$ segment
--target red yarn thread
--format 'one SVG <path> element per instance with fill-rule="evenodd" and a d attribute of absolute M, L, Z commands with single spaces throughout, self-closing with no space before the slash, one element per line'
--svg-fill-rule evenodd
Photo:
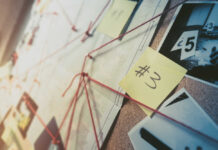
<path fill-rule="evenodd" d="M 106 4 L 98 15 L 93 23 L 91 21 L 86 32 L 84 36 L 81 41 L 83 42 L 91 35 L 90 32 L 90 31 L 94 26 L 99 19 L 101 17 L 108 6 L 111 0 L 108 0 Z"/>
<path fill-rule="evenodd" d="M 126 98 L 146 108 L 147 109 L 152 111 L 172 121 L 186 128 L 191 130 L 196 133 L 205 137 L 206 137 L 211 140 L 218 143 L 218 140 L 214 139 L 214 138 L 207 135 L 187 125 L 167 115 L 166 115 L 163 113 L 157 110 L 150 107 L 149 106 L 142 103 L 137 100 L 126 95 L 106 85 L 94 79 L 87 75 L 87 78 L 91 81 L 92 81 L 97 84 L 103 87 L 108 89 L 109 90 Z"/>
<path fill-rule="evenodd" d="M 91 118 L 92 122 L 93 129 L 94 133 L 97 146 L 98 150 L 100 150 L 100 147 L 98 138 L 96 130 L 96 128 L 93 115 L 91 106 L 88 92 L 87 88 L 87 84 L 86 86 L 87 82 L 86 84 L 83 78 L 83 80 L 85 85 L 84 86 L 86 96 L 88 105 Z"/>

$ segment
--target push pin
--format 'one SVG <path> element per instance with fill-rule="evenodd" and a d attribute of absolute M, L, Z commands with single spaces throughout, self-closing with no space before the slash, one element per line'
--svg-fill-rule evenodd
<path fill-rule="evenodd" d="M 59 145 L 57 145 L 61 142 L 58 140 L 56 142 L 55 138 L 54 140 L 52 140 L 50 145 L 49 146 L 48 150 L 60 150 Z"/>
<path fill-rule="evenodd" d="M 93 58 L 90 54 L 86 55 L 91 59 L 93 59 Z"/>
<path fill-rule="evenodd" d="M 86 32 L 85 33 L 84 37 L 82 38 L 81 42 L 85 42 L 85 41 L 87 38 L 92 36 L 92 34 L 90 34 L 90 31 L 92 27 L 92 22 L 90 22 L 89 26 Z"/>
<path fill-rule="evenodd" d="M 90 37 L 92 35 L 88 32 L 90 31 L 88 30 L 85 32 L 86 36 Z"/>
<path fill-rule="evenodd" d="M 85 42 L 85 41 L 87 38 L 92 36 L 89 32 L 89 31 L 88 29 L 85 33 L 84 37 L 82 38 L 81 42 Z"/>
<path fill-rule="evenodd" d="M 76 32 L 79 31 L 77 30 L 75 25 L 73 25 L 71 29 Z"/>
<path fill-rule="evenodd" d="M 88 76 L 88 73 L 83 72 L 82 75 L 83 77 Z"/>
<path fill-rule="evenodd" d="M 49 146 L 48 150 L 59 150 L 59 148 L 58 144 L 53 143 L 52 142 Z"/>

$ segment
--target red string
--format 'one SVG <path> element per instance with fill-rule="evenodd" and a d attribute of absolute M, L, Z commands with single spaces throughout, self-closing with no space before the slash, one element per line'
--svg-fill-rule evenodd
<path fill-rule="evenodd" d="M 94 133 L 97 146 L 98 150 L 100 150 L 100 147 L 98 138 L 96 130 L 96 128 L 93 115 L 92 110 L 90 103 L 89 94 L 88 93 L 87 86 L 83 78 L 84 83 L 84 87 L 87 100 L 88 105 L 91 118 L 92 122 L 93 129 Z"/>
<path fill-rule="evenodd" d="M 76 16 L 76 18 L 73 24 L 69 16 L 64 9 L 58 0 L 57 0 L 62 11 L 65 17 L 68 22 L 72 27 L 72 30 L 76 32 L 78 31 L 76 27 L 76 24 L 78 20 L 80 13 L 82 9 L 82 7 L 84 4 L 84 0 L 83 1 Z"/>
<path fill-rule="evenodd" d="M 83 42 L 90 36 L 91 36 L 90 32 L 92 24 L 92 23 L 91 21 L 86 32 L 85 33 L 85 34 L 82 39 L 81 42 Z"/>
<path fill-rule="evenodd" d="M 51 129 L 50 131 L 49 129 L 43 120 L 33 107 L 29 101 L 28 103 L 28 99 L 27 101 L 26 97 L 23 97 L 23 99 L 27 105 L 27 106 L 34 115 L 35 116 L 36 116 L 40 123 L 41 123 L 45 130 L 51 138 L 54 144 L 55 143 L 59 143 L 58 139 L 57 141 L 56 139 L 52 132 L 51 133 Z M 22 86 L 18 85 L 19 86 L 21 87 L 19 88 L 24 88 Z"/>
<path fill-rule="evenodd" d="M 108 6 L 111 0 L 108 0 L 106 4 L 98 15 L 93 23 L 91 21 L 86 32 L 83 38 L 82 37 L 82 42 L 84 42 L 88 37 L 89 35 L 90 37 L 90 31 L 94 26 L 99 19 L 101 17 Z"/>
<path fill-rule="evenodd" d="M 60 134 L 60 132 L 64 124 L 69 113 L 74 101 L 75 101 L 76 97 L 76 93 L 80 92 L 79 91 L 79 87 L 81 83 L 82 85 L 82 83 L 81 81 L 78 85 L 76 92 L 73 97 L 68 107 L 63 119 L 59 128 L 55 136 L 56 139 Z"/>
<path fill-rule="evenodd" d="M 76 19 L 74 21 L 73 25 L 72 30 L 77 31 L 78 31 L 76 27 L 76 25 L 78 21 L 82 8 L 84 4 L 85 0 L 83 0 L 81 4 L 78 12 L 77 11 Z"/>
<path fill-rule="evenodd" d="M 83 73 L 81 73 L 80 73 L 74 76 L 71 82 L 64 92 L 63 95 L 67 94 L 66 93 L 72 85 L 74 80 L 76 80 L 74 79 L 80 75 L 79 84 L 77 88 L 77 89 L 76 93 L 69 106 L 61 124 L 55 137 L 57 138 L 59 136 L 61 128 L 62 128 L 69 113 L 73 103 L 75 100 L 75 104 L 73 106 L 73 110 L 70 118 L 70 122 L 68 126 L 67 139 L 66 137 L 65 144 L 65 150 L 67 150 L 68 143 L 70 135 L 71 128 L 74 114 L 75 112 L 77 97 L 79 91 L 81 87 L 82 82 L 83 84 L 83 79 L 86 74 L 84 74 L 83 72 L 85 68 L 85 63 L 87 59 L 88 56 L 85 56 L 83 63 L 81 72 Z"/>
<path fill-rule="evenodd" d="M 111 0 L 108 0 L 106 4 L 103 8 L 99 14 L 96 18 L 91 27 L 92 28 L 103 14 L 106 9 L 108 6 Z"/>
<path fill-rule="evenodd" d="M 91 81 L 92 81 L 97 84 L 103 87 L 108 89 L 113 92 L 122 96 L 132 101 L 133 101 L 138 104 L 146 108 L 147 109 L 152 111 L 172 121 L 186 128 L 191 130 L 196 133 L 205 137 L 206 137 L 211 140 L 218 143 L 218 140 L 214 139 L 214 138 L 207 135 L 203 133 L 202 132 L 195 129 L 177 120 L 176 120 L 173 118 L 169 116 L 164 114 L 161 112 L 146 105 L 133 98 L 130 97 L 118 91 L 117 91 L 114 89 L 96 80 L 87 75 L 87 78 Z"/>
<path fill-rule="evenodd" d="M 72 28 L 73 26 L 73 24 L 69 16 L 66 12 L 59 0 L 55 0 L 58 2 L 58 6 L 59 5 L 64 16 L 70 25 Z"/>
<path fill-rule="evenodd" d="M 64 124 L 64 123 L 69 112 L 67 110 L 67 112 L 64 117 L 62 121 L 61 125 L 56 134 L 56 136 L 54 136 L 50 130 L 48 128 L 41 117 L 37 114 L 31 106 L 31 104 L 30 104 L 27 106 L 31 108 L 30 109 L 40 122 L 45 129 L 46 131 L 52 139 L 53 141 L 53 143 L 59 143 L 56 140 L 57 137 L 59 136 L 60 132 L 61 129 Z M 24 74 L 28 72 L 39 65 L 40 65 L 44 62 L 50 58 L 54 56 L 59 52 L 65 48 L 76 40 L 81 36 L 83 35 L 83 33 L 79 35 L 70 41 L 68 42 L 60 48 L 56 50 L 51 54 L 47 56 L 43 59 L 39 60 L 41 61 L 39 62 L 28 69 L 26 69 L 28 70 L 24 72 Z M 72 106 L 73 102 L 73 100 L 72 100 L 69 106 Z"/>
<path fill-rule="evenodd" d="M 73 107 L 73 110 L 71 115 L 70 122 L 68 126 L 67 139 L 66 137 L 65 144 L 65 150 L 67 150 L 68 143 L 70 135 L 71 128 L 74 114 L 75 112 L 76 105 L 78 93 L 80 89 L 84 79 L 84 76 L 88 75 L 83 73 L 83 72 L 85 68 L 85 64 L 87 59 L 87 56 L 85 56 L 82 67 L 82 71 L 80 72 L 82 72 L 80 76 L 79 82 L 80 84 L 78 86 L 75 98 L 75 103 Z M 71 83 L 69 87 L 68 85 L 68 87 L 65 91 L 71 87 L 72 85 Z M 68 111 L 65 116 L 67 116 L 69 113 L 69 111 Z M 69 106 L 71 107 L 68 107 L 69 110 L 72 106 Z M 62 127 L 64 123 L 65 122 L 63 122 Z"/>
<path fill-rule="evenodd" d="M 68 145 L 70 136 L 70 134 L 72 126 L 74 114 L 75 113 L 76 103 L 77 99 L 76 98 L 73 106 L 73 109 L 70 117 L 70 121 L 68 126 L 67 135 L 65 142 L 65 144 L 64 149 L 67 150 Z"/>
<path fill-rule="evenodd" d="M 70 133 L 73 120 L 73 117 L 75 112 L 76 104 L 78 96 L 78 94 L 80 90 L 81 86 L 83 82 L 83 76 L 82 74 L 79 74 L 75 75 L 68 87 L 65 91 L 63 95 L 67 94 L 66 93 L 72 85 L 74 80 L 76 80 L 74 79 L 80 75 L 80 81 L 78 85 L 77 90 L 67 110 L 59 128 L 57 133 L 56 134 L 55 139 L 60 135 L 60 131 L 62 128 L 68 115 L 70 111 L 70 107 L 71 109 L 72 105 L 73 105 L 73 109 L 70 119 L 70 121 L 68 127 L 67 136 L 65 142 L 65 149 L 67 150 L 68 142 L 70 137 Z M 75 100 L 75 102 L 74 106 L 73 103 Z"/>
<path fill-rule="evenodd" d="M 77 89 L 76 93 L 77 93 L 79 92 L 81 85 L 82 84 L 84 75 L 87 75 L 83 73 L 79 73 L 79 74 L 76 74 L 71 81 L 71 82 L 64 92 L 62 96 L 65 96 L 66 93 L 73 84 L 74 81 L 76 77 L 78 77 L 80 75 L 79 84 L 77 88 Z M 66 112 L 64 117 L 59 128 L 57 133 L 56 134 L 55 138 L 57 138 L 59 136 L 60 132 L 60 130 L 61 130 L 63 126 L 70 111 L 71 106 L 72 108 L 73 103 L 76 98 L 75 98 L 77 94 L 76 94 L 75 94 L 73 98 L 68 107 L 67 112 Z M 82 72 L 83 71 L 85 66 L 85 62 L 87 58 L 88 57 L 85 57 L 82 68 Z M 74 114 L 71 114 L 71 118 L 73 115 Z M 67 142 L 69 139 L 68 137 L 68 139 Z M 67 143 L 66 146 L 67 148 Z M 67 133 L 69 134 L 69 132 Z M 67 135 L 69 136 L 71 135 Z M 75 108 L 75 105 L 74 106 Z"/>
<path fill-rule="evenodd" d="M 92 57 L 91 54 L 97 51 L 113 42 L 121 38 L 122 37 L 123 37 L 129 33 L 146 24 L 158 17 L 170 11 L 175 8 L 189 0 L 185 0 L 172 7 L 162 13 L 161 13 L 154 17 L 148 20 L 132 29 L 123 34 L 122 34 L 116 38 L 102 45 L 88 53 L 88 56 L 91 57 Z M 78 38 L 84 34 L 85 33 L 83 33 L 79 35 L 70 41 L 65 44 L 65 45 L 60 48 L 56 50 L 55 51 L 55 52 L 47 56 L 42 60 L 28 69 L 27 70 L 25 73 L 29 72 L 31 70 L 36 67 L 43 62 L 50 58 L 54 56 L 59 52 L 65 48 L 73 42 L 77 40 Z"/>
<path fill-rule="evenodd" d="M 38 76 L 39 76 L 41 69 L 38 69 L 38 70 L 34 78 L 34 80 L 33 81 L 35 81 L 32 83 L 31 87 L 30 86 L 29 93 L 31 93 L 31 91 L 33 90 L 34 87 L 34 83 L 38 83 L 40 85 L 40 82 L 37 80 Z M 44 45 L 42 50 L 43 52 L 41 53 L 40 61 L 42 61 L 42 59 L 46 53 L 46 51 L 44 49 L 45 46 Z M 40 66 L 42 66 L 43 63 L 40 64 Z M 45 43 L 48 42 L 46 41 Z M 45 45 L 45 44 L 44 44 Z M 41 67 L 40 67 L 41 68 Z"/>
<path fill-rule="evenodd" d="M 130 33 L 135 30 L 141 27 L 142 26 L 143 26 L 148 23 L 164 14 L 170 11 L 179 6 L 189 0 L 185 0 L 181 2 L 170 8 L 166 10 L 161 13 L 160 13 L 157 15 L 148 20 L 137 26 L 132 29 L 131 29 L 128 31 L 120 35 L 114 39 L 113 39 L 110 41 L 102 45 L 88 53 L 88 55 L 90 55 L 95 52 L 106 46 L 119 39 Z"/>
<path fill-rule="evenodd" d="M 42 119 L 35 110 L 32 106 L 26 99 L 25 97 L 24 100 L 27 105 L 32 112 L 38 119 L 43 126 L 45 130 L 52 139 L 53 141 L 57 142 L 59 142 L 55 140 L 55 137 L 52 133 L 48 128 L 44 121 Z"/>
<path fill-rule="evenodd" d="M 73 107 L 73 110 L 71 115 L 70 122 L 68 126 L 67 139 L 66 137 L 65 146 L 65 150 L 67 150 L 68 140 L 69 142 L 70 133 L 72 125 L 73 119 L 75 112 L 77 102 L 78 98 L 78 94 L 80 90 L 82 84 L 79 84 L 75 98 L 75 103 Z M 81 78 L 80 82 L 83 83 L 83 80 L 84 76 L 81 76 L 80 80 Z"/>
<path fill-rule="evenodd" d="M 68 90 L 70 89 L 74 82 L 76 78 L 80 75 L 82 74 L 80 73 L 79 73 L 75 75 L 71 81 L 69 85 L 66 89 L 62 95 L 64 97 Z"/>
<path fill-rule="evenodd" d="M 136 100 L 121 93 L 113 89 L 108 86 L 101 83 L 96 80 L 93 79 L 86 74 L 81 75 L 81 74 L 79 74 L 77 76 L 82 75 L 80 77 L 80 81 L 83 80 L 84 76 L 85 75 L 89 78 L 88 79 L 118 94 L 135 102 L 154 112 L 155 112 L 160 115 L 181 125 L 189 129 L 212 140 L 216 142 L 218 142 L 217 140 L 191 127 L 170 117 L 144 104 Z M 131 32 L 142 26 L 158 17 L 167 12 L 177 7 L 182 4 L 187 0 L 184 1 L 167 10 L 162 13 L 161 13 L 145 22 L 139 25 L 123 34 L 112 40 L 93 50 L 85 57 L 82 67 L 82 72 L 84 71 L 87 58 L 87 57 L 92 58 L 91 54 L 95 52 L 113 42 L 116 40 L 117 40 Z M 68 127 L 68 135 L 66 141 L 65 147 L 67 150 L 67 144 L 70 136 L 70 132 L 72 124 L 73 117 L 75 112 L 77 98 L 79 90 L 80 90 L 81 85 L 80 83 L 77 89 L 77 92 L 75 100 L 75 105 L 74 103 L 73 110 L 71 116 L 70 123 Z M 90 113 L 92 120 L 92 124 L 93 122 L 94 123 L 94 119 L 92 114 L 91 107 L 89 101 L 89 100 L 87 96 L 87 100 L 89 107 Z M 95 125 L 93 124 L 93 127 L 95 134 L 96 141 L 98 148 L 100 147 L 98 141 L 96 132 Z M 92 25 L 91 23 L 88 29 L 88 32 L 86 32 L 86 36 L 91 28 L 92 26 L 93 28 L 94 22 Z M 88 92 L 85 85 L 86 97 L 87 95 L 88 96 Z M 37 115 L 39 120 L 40 120 L 40 117 L 36 114 L 34 115 Z M 46 129 L 47 128 L 45 124 L 43 125 Z M 61 128 L 63 126 L 64 122 L 64 120 L 62 124 Z M 73 83 L 68 87 L 69 88 Z M 43 122 L 42 119 L 41 122 Z M 47 131 L 48 133 L 50 132 L 48 131 Z M 70 112 L 66 113 L 67 114 Z"/>
<path fill-rule="evenodd" d="M 58 54 L 58 53 L 74 42 L 77 40 L 79 40 L 77 39 L 83 35 L 83 34 L 84 33 L 80 34 L 74 38 L 70 41 L 65 44 L 61 47 L 57 49 L 52 53 L 48 55 L 37 63 L 33 65 L 33 66 L 28 69 L 23 73 L 20 75 L 28 73 L 30 71 L 41 64 L 42 63 Z"/>
<path fill-rule="evenodd" d="M 179 3 L 176 5 L 167 10 L 162 13 L 161 13 L 145 22 L 139 25 L 123 34 L 112 40 L 93 50 L 85 56 L 82 67 L 81 72 L 82 73 L 80 77 L 80 82 L 84 76 L 87 76 L 87 74 L 82 72 L 84 72 L 84 71 L 87 60 L 87 57 L 92 58 L 94 58 L 90 55 L 93 53 L 97 51 L 111 43 L 115 41 L 116 40 L 117 40 L 122 37 L 135 30 L 151 21 L 165 13 L 177 7 L 187 1 L 187 0 L 182 1 L 184 2 Z M 73 85 L 72 84 L 68 87 L 69 88 L 71 88 L 69 87 Z M 91 25 L 90 23 L 89 30 Z M 88 33 L 87 31 L 86 34 Z"/>

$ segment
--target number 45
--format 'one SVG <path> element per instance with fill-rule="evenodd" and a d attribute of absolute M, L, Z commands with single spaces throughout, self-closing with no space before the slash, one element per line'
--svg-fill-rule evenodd
<path fill-rule="evenodd" d="M 182 34 L 177 41 L 171 50 L 172 51 L 182 50 L 181 51 L 180 61 L 181 60 L 183 60 L 194 55 L 195 55 L 196 46 L 197 42 L 198 34 L 198 30 L 193 30 L 195 31 L 186 31 L 182 33 Z"/>

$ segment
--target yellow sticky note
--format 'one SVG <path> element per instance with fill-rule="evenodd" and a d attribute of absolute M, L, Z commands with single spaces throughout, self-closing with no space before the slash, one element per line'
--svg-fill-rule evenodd
<path fill-rule="evenodd" d="M 120 85 L 132 98 L 136 99 L 144 104 L 153 108 L 156 109 L 166 97 L 175 87 L 182 79 L 186 73 L 187 71 L 186 69 L 167 58 L 151 48 L 148 48 L 141 57 L 136 63 L 130 70 L 120 83 Z M 150 116 L 153 112 L 142 107 L 146 114 Z"/>
<path fill-rule="evenodd" d="M 107 12 L 97 30 L 113 38 L 114 38 L 120 35 L 121 32 L 129 18 L 137 3 L 136 1 L 120 0 L 115 0 L 112 5 Z"/>

